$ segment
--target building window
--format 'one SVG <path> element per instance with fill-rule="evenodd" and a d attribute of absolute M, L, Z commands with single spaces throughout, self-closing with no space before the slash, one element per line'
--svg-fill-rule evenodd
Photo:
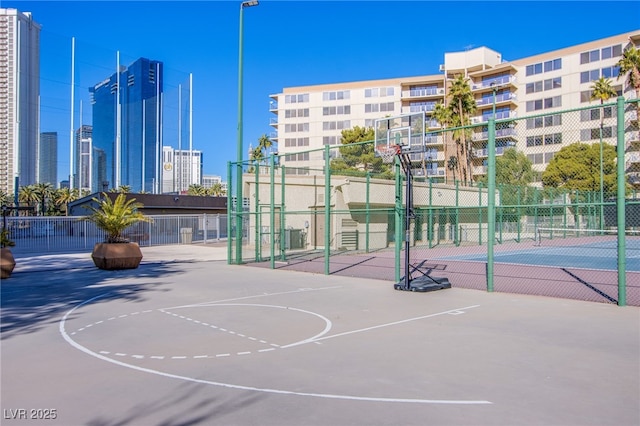
<path fill-rule="evenodd" d="M 323 136 L 323 145 L 337 145 L 338 141 L 338 136 Z"/>
<path fill-rule="evenodd" d="M 622 44 L 617 44 L 619 45 L 610 46 L 600 49 L 580 53 L 580 64 L 585 64 L 596 61 L 617 57 L 622 55 Z"/>
<path fill-rule="evenodd" d="M 295 95 L 285 95 L 285 103 L 300 103 L 309 102 L 309 94 L 299 94 Z"/>
<path fill-rule="evenodd" d="M 533 164 L 543 164 L 544 158 L 544 157 L 542 153 L 538 153 L 540 154 L 528 154 L 527 157 Z"/>
<path fill-rule="evenodd" d="M 344 91 L 339 91 L 323 92 L 323 101 L 339 100 L 350 99 L 350 93 L 349 89 Z"/>
<path fill-rule="evenodd" d="M 548 72 L 556 70 L 560 70 L 562 67 L 561 59 L 560 58 L 544 62 L 544 72 Z"/>
<path fill-rule="evenodd" d="M 380 88 L 369 88 L 365 89 L 365 96 L 366 98 L 373 97 L 380 97 L 393 96 L 394 94 L 394 87 L 384 87 Z"/>
<path fill-rule="evenodd" d="M 545 116 L 544 119 L 544 127 L 558 126 L 562 125 L 562 115 L 560 114 L 553 114 L 555 115 Z"/>
<path fill-rule="evenodd" d="M 333 115 L 347 115 L 351 113 L 351 109 L 350 111 L 351 106 L 349 105 L 342 105 L 344 106 L 339 106 L 323 107 L 323 114 L 324 116 Z"/>
<path fill-rule="evenodd" d="M 560 58 L 548 61 L 543 63 L 539 63 L 526 66 L 526 76 L 534 75 L 539 74 L 544 72 L 548 72 L 556 70 L 560 70 L 562 67 L 562 60 Z"/>
<path fill-rule="evenodd" d="M 526 140 L 526 146 L 528 147 L 541 146 L 543 143 L 543 137 L 542 135 L 538 135 L 536 136 L 528 136 Z"/>

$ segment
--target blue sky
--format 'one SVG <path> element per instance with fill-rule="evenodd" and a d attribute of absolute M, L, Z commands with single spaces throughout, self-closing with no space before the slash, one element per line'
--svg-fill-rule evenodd
<path fill-rule="evenodd" d="M 439 2 L 431 1 L 281 1 L 261 0 L 260 5 L 244 10 L 244 153 L 263 134 L 270 134 L 269 95 L 282 92 L 284 87 L 437 74 L 445 53 L 486 46 L 501 53 L 504 60 L 513 60 L 609 36 L 640 29 L 640 3 L 636 1 L 613 2 L 583 1 L 558 2 L 554 1 Z M 166 75 L 165 91 L 177 93 L 177 86 L 188 87 L 188 75 L 193 74 L 193 147 L 204 152 L 204 173 L 221 175 L 226 179 L 227 162 L 236 159 L 239 8 L 240 1 L 19 1 L 1 0 L 0 7 L 33 12 L 34 20 L 41 24 L 42 131 L 57 131 L 59 135 L 59 181 L 67 177 L 69 168 L 71 60 L 71 37 L 76 39 L 76 107 L 83 96 L 83 122 L 89 125 L 90 117 L 87 89 L 114 72 L 116 51 L 120 52 L 121 64 L 127 65 L 140 56 L 163 61 Z M 183 138 L 182 148 L 189 147 Z"/>

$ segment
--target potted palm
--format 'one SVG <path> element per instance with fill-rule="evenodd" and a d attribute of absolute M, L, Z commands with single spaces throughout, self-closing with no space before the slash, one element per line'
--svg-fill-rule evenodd
<path fill-rule="evenodd" d="M 0 278 L 3 279 L 9 278 L 16 264 L 15 260 L 11 251 L 9 247 L 15 246 L 15 242 L 10 239 L 8 230 L 4 227 L 0 233 Z"/>
<path fill-rule="evenodd" d="M 102 198 L 92 198 L 97 207 L 86 207 L 93 212 L 82 219 L 95 223 L 97 227 L 106 233 L 105 241 L 101 243 L 96 243 L 92 252 L 92 259 L 98 268 L 107 270 L 128 269 L 134 269 L 138 267 L 143 257 L 138 243 L 130 242 L 124 235 L 124 231 L 130 226 L 140 222 L 151 222 L 151 218 L 138 211 L 143 205 L 135 201 L 135 197 L 127 200 L 125 193 L 120 193 L 113 201 L 106 193 L 102 193 Z"/>

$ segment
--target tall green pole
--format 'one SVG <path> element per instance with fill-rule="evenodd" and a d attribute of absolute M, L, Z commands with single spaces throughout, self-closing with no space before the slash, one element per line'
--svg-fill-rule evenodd
<path fill-rule="evenodd" d="M 482 245 L 482 182 L 478 182 L 478 187 L 479 201 L 478 199 L 479 213 L 478 221 L 479 227 L 479 245 Z"/>
<path fill-rule="evenodd" d="M 429 222 L 428 226 L 429 248 L 433 248 L 433 230 L 434 226 L 433 215 L 433 205 L 432 200 L 433 182 L 432 178 L 429 178 L 429 214 L 428 218 Z"/>
<path fill-rule="evenodd" d="M 626 222 L 625 209 L 626 205 L 625 201 L 625 181 L 624 158 L 625 149 L 624 120 L 624 97 L 621 96 L 617 98 L 617 192 L 617 232 L 618 248 L 617 252 L 618 258 L 618 306 L 626 306 L 626 245 L 625 234 Z"/>
<path fill-rule="evenodd" d="M 233 220 L 232 210 L 233 208 L 233 202 L 232 191 L 228 190 L 227 193 L 227 257 L 227 264 L 232 264 L 233 247 L 232 249 L 233 241 L 232 234 L 233 230 L 232 226 Z M 227 174 L 231 180 L 232 178 L 232 163 L 228 161 L 227 168 Z"/>
<path fill-rule="evenodd" d="M 284 165 L 281 168 L 281 193 L 280 222 L 280 234 L 281 260 L 284 261 L 286 260 L 286 249 L 291 247 L 287 247 L 285 220 L 285 181 L 286 169 Z"/>
<path fill-rule="evenodd" d="M 275 187 L 275 159 L 274 155 L 271 155 L 270 160 L 270 226 L 270 255 L 271 269 L 275 269 L 275 193 L 274 195 Z"/>
<path fill-rule="evenodd" d="M 493 292 L 494 288 L 494 255 L 495 233 L 495 202 L 496 180 L 495 134 L 495 118 L 491 117 L 488 122 L 488 167 L 487 171 L 488 181 L 488 188 L 487 219 L 488 223 L 487 254 L 487 292 Z"/>
<path fill-rule="evenodd" d="M 603 117 L 601 117 L 600 127 L 599 131 L 600 139 L 600 153 L 599 151 L 600 159 L 599 157 L 600 163 L 600 230 L 602 231 L 604 228 L 604 197 L 603 174 L 603 143 L 602 139 L 603 135 Z M 604 114 L 604 111 L 601 111 L 601 114 Z"/>
<path fill-rule="evenodd" d="M 403 177 L 400 170 L 400 161 L 396 155 L 394 158 L 395 178 L 396 176 L 395 185 L 395 209 L 394 213 L 395 223 L 395 281 L 400 282 L 401 254 L 404 231 L 402 216 L 403 210 L 402 208 L 403 198 L 402 191 Z"/>
<path fill-rule="evenodd" d="M 259 201 L 259 168 L 260 170 L 259 162 L 256 162 L 255 175 L 255 256 L 256 262 L 261 262 L 261 221 Z"/>
<path fill-rule="evenodd" d="M 366 178 L 366 200 L 365 204 L 366 208 L 365 216 L 366 214 L 366 219 L 365 228 L 366 226 L 365 235 L 365 247 L 366 253 L 369 253 L 370 248 L 369 245 L 370 241 L 369 237 L 370 225 L 370 173 L 371 172 L 367 171 Z"/>
<path fill-rule="evenodd" d="M 331 192 L 330 149 L 330 145 L 325 145 L 325 164 L 324 168 L 325 176 L 325 219 L 324 252 L 325 258 L 324 271 L 325 275 L 330 275 L 330 242 L 331 232 L 330 228 L 331 222 L 330 214 Z"/>
<path fill-rule="evenodd" d="M 243 165 L 242 161 L 243 153 L 243 11 L 245 7 L 257 6 L 259 1 L 253 0 L 244 1 L 240 4 L 239 21 L 239 51 L 238 74 L 238 113 L 237 136 L 237 166 L 236 209 L 236 230 L 235 234 L 236 242 L 236 264 L 242 264 L 242 247 L 243 225 L 242 221 L 243 217 L 243 184 L 242 177 Z"/>
<path fill-rule="evenodd" d="M 239 22 L 239 54 L 238 77 L 238 112 L 237 135 L 237 152 L 236 175 L 237 179 L 236 184 L 236 214 L 235 227 L 236 253 L 235 264 L 242 264 L 242 227 L 243 199 L 242 188 L 243 184 L 242 180 L 243 164 L 242 166 L 243 150 L 243 17 L 244 3 L 240 5 Z"/>

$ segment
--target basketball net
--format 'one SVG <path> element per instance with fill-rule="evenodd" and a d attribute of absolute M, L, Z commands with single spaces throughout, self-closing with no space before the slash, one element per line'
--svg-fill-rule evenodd
<path fill-rule="evenodd" d="M 392 163 L 395 156 L 401 152 L 401 146 L 393 144 L 388 146 L 378 148 L 377 151 L 380 158 L 381 156 L 383 163 Z"/>

